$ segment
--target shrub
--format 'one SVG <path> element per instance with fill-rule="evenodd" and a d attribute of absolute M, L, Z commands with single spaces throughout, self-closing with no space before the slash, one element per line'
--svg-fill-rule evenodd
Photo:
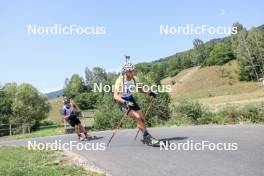
<path fill-rule="evenodd" d="M 190 118 L 182 117 L 173 116 L 173 117 L 168 120 L 165 124 L 171 126 L 169 125 L 174 125 L 178 126 L 183 125 L 189 125 L 194 124 L 192 120 Z"/>
<path fill-rule="evenodd" d="M 243 106 L 245 107 L 227 106 L 218 112 L 217 115 L 224 119 L 224 123 L 231 124 L 237 123 L 240 122 L 246 122 L 254 123 L 263 122 L 264 120 L 264 106 L 263 104 L 259 105 L 254 105 L 251 104 L 247 105 Z"/>
<path fill-rule="evenodd" d="M 232 124 L 237 123 L 240 116 L 240 109 L 239 111 L 238 107 L 232 106 L 227 106 L 225 107 L 218 112 L 218 116 L 219 115 L 224 119 L 224 123 L 228 124 Z"/>
<path fill-rule="evenodd" d="M 264 107 L 263 105 L 259 106 L 250 105 L 246 105 L 242 110 L 241 108 L 241 116 L 242 120 L 248 120 L 253 123 L 255 123 L 259 122 L 264 119 L 263 118 Z"/>
<path fill-rule="evenodd" d="M 202 105 L 197 102 L 189 100 L 185 100 L 187 99 L 180 101 L 180 102 L 176 107 L 176 112 L 183 116 L 184 117 L 190 118 L 190 119 L 195 121 L 196 120 L 199 118 L 203 117 L 204 110 L 202 106 Z"/>
<path fill-rule="evenodd" d="M 112 93 L 105 93 L 100 102 L 98 103 L 96 107 L 95 118 L 95 128 L 98 129 L 109 129 L 116 128 L 117 125 L 123 115 L 123 114 L 120 110 L 119 106 L 113 101 L 113 97 Z M 168 93 L 159 93 L 155 101 L 150 109 L 146 118 L 148 128 L 149 127 L 156 126 L 163 122 L 164 121 L 169 119 L 171 115 L 170 106 L 169 108 L 170 101 L 170 97 Z M 146 97 L 145 95 L 139 94 L 135 94 L 134 97 L 144 113 L 148 106 L 150 101 L 150 98 Z M 124 128 L 135 128 L 136 124 L 133 118 L 125 118 L 122 124 L 123 129 Z"/>
<path fill-rule="evenodd" d="M 83 110 L 91 109 L 95 108 L 98 98 L 98 95 L 93 92 L 88 92 L 90 93 L 82 93 L 74 98 L 75 103 Z"/>

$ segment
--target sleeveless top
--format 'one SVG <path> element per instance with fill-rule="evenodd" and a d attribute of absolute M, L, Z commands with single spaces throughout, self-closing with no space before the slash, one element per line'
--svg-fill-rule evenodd
<path fill-rule="evenodd" d="M 115 85 L 115 89 L 120 93 L 122 98 L 124 98 L 132 96 L 132 91 L 135 90 L 136 86 L 137 78 L 135 76 L 130 80 L 123 80 L 123 76 L 119 76 L 119 77 L 116 81 Z"/>

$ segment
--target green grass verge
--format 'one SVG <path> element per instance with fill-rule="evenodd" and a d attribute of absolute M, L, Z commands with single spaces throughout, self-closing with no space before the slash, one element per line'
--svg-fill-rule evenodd
<path fill-rule="evenodd" d="M 19 139 L 30 138 L 40 137 L 51 136 L 65 134 L 64 131 L 64 127 L 62 126 L 56 126 L 47 128 L 43 129 L 40 129 L 36 131 L 34 131 L 31 133 L 22 134 L 9 136 L 0 137 L 0 141 L 9 140 Z"/>
<path fill-rule="evenodd" d="M 69 175 L 73 176 L 77 175 L 92 176 L 97 176 L 102 174 L 91 172 L 86 172 L 83 168 L 74 166 L 66 165 L 63 162 L 63 157 L 59 153 L 48 151 L 37 151 L 29 150 L 23 147 L 0 147 L 0 154 L 1 158 L 0 163 L 0 175 L 11 176 L 27 176 L 31 175 L 48 176 L 60 176 Z"/>

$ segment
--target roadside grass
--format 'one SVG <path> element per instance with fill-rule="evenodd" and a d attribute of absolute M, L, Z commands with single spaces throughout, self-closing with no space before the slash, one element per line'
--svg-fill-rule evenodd
<path fill-rule="evenodd" d="M 34 131 L 30 133 L 21 134 L 9 136 L 6 136 L 0 137 L 0 141 L 12 140 L 19 139 L 29 138 L 42 137 L 49 136 L 60 135 L 65 134 L 64 131 L 64 126 L 60 126 L 62 125 L 58 126 L 54 126 L 40 129 L 36 131 Z"/>
<path fill-rule="evenodd" d="M 29 150 L 24 147 L 0 147 L 0 154 L 1 158 L 0 163 L 0 175 L 11 176 L 37 175 L 42 176 L 64 176 L 66 175 L 77 176 L 81 175 L 86 176 L 96 176 L 103 175 L 98 173 L 85 171 L 83 168 L 76 166 L 66 165 L 63 160 L 63 156 L 60 153 L 52 151 L 41 151 Z"/>

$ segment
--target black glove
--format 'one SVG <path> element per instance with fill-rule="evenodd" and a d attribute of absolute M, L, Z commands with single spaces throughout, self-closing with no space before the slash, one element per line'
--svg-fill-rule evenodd
<path fill-rule="evenodd" d="M 129 108 L 134 107 L 134 103 L 130 101 L 125 101 L 124 104 Z"/>
<path fill-rule="evenodd" d="M 153 92 L 149 92 L 149 96 L 155 98 L 156 98 L 156 94 Z"/>

